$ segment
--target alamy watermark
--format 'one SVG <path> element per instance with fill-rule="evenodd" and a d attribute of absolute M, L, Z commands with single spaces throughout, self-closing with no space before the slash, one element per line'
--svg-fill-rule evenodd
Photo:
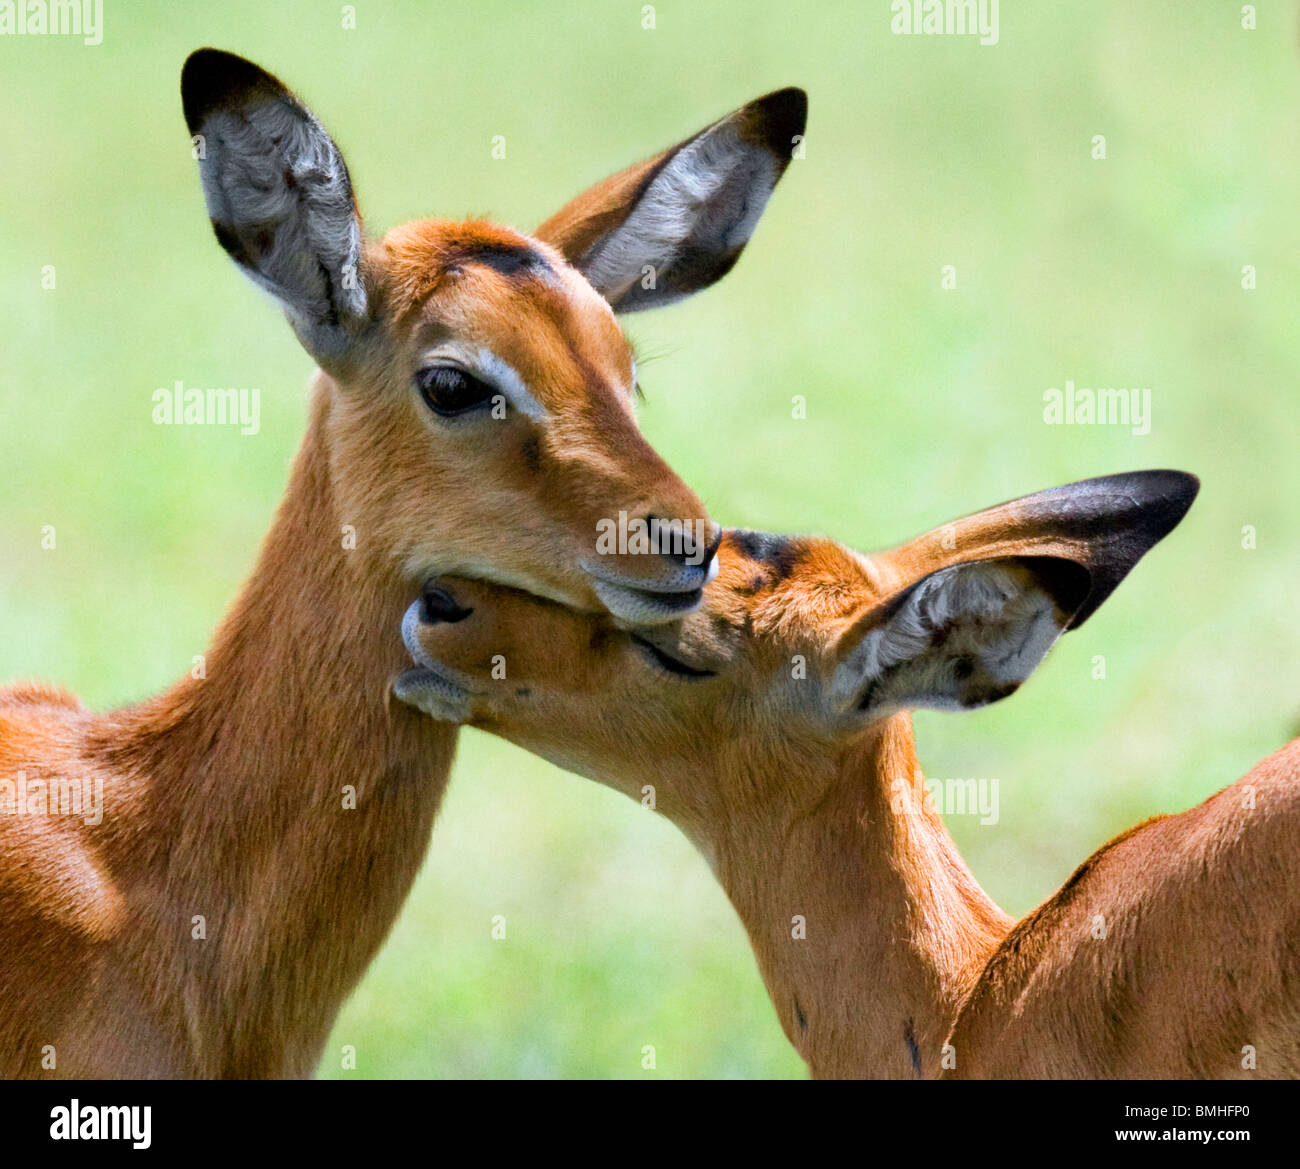
<path fill-rule="evenodd" d="M 156 425 L 239 425 L 241 435 L 256 435 L 260 429 L 260 390 L 255 388 L 188 388 L 178 379 L 171 388 L 158 388 L 152 395 L 153 406 L 152 419 Z"/>
<path fill-rule="evenodd" d="M 101 45 L 103 38 L 103 0 L 0 0 L 0 36 L 81 36 L 85 45 L 92 46 Z"/>
<path fill-rule="evenodd" d="M 133 1149 L 149 1149 L 151 1145 L 151 1105 L 120 1106 L 83 1104 L 74 1096 L 67 1105 L 57 1105 L 51 1109 L 49 1133 L 51 1141 L 68 1140 L 105 1140 L 130 1141 Z"/>
<path fill-rule="evenodd" d="M 598 555 L 639 555 L 662 554 L 682 558 L 687 565 L 697 566 L 703 563 L 708 549 L 706 520 L 692 520 L 628 517 L 626 511 L 620 511 L 617 520 L 602 517 L 597 523 L 596 551 Z"/>
<path fill-rule="evenodd" d="M 914 774 L 910 785 L 901 783 L 895 785 L 892 795 L 892 808 L 895 813 L 902 814 L 923 810 L 946 815 L 977 815 L 981 825 L 996 825 L 999 819 L 999 783 L 998 779 L 926 779 L 918 769 Z"/>
<path fill-rule="evenodd" d="M 0 816 L 15 815 L 45 816 L 64 815 L 81 817 L 87 826 L 98 826 L 103 820 L 103 778 L 97 775 L 84 779 L 59 776 L 46 779 L 38 777 L 28 778 L 25 771 L 19 770 L 14 779 L 0 778 Z"/>
<path fill-rule="evenodd" d="M 997 45 L 999 38 L 999 0 L 894 0 L 891 4 L 891 32 L 897 35 L 956 36 L 969 35 L 978 36 L 980 44 L 986 46 Z"/>
<path fill-rule="evenodd" d="M 1072 380 L 1067 380 L 1064 390 L 1053 386 L 1043 392 L 1043 421 L 1049 425 L 1099 425 L 1130 426 L 1134 435 L 1145 436 L 1151 431 L 1151 391 L 1149 387 L 1119 388 L 1113 387 L 1099 388 L 1077 387 Z"/>

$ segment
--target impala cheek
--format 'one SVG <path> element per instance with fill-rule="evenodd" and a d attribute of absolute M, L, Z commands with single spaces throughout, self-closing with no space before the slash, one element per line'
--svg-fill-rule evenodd
<path fill-rule="evenodd" d="M 520 461 L 531 476 L 539 476 L 542 472 L 542 456 L 540 439 L 534 434 L 525 439 L 520 448 Z"/>

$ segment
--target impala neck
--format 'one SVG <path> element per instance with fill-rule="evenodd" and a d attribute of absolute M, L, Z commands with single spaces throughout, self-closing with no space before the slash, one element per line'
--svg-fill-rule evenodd
<path fill-rule="evenodd" d="M 813 807 L 774 813 L 746 822 L 715 849 L 715 868 L 747 929 L 767 988 L 786 1032 L 816 1078 L 934 1077 L 940 1070 L 942 1049 L 960 1003 L 989 955 L 1008 931 L 1012 922 L 985 894 L 960 858 L 938 815 L 923 800 L 909 717 L 900 714 L 869 739 L 827 764 L 824 792 Z"/>
<path fill-rule="evenodd" d="M 386 562 L 368 556 L 362 531 L 355 549 L 344 548 L 343 517 L 336 512 L 327 438 L 329 393 L 318 390 L 308 435 L 293 468 L 291 481 L 255 571 L 221 627 L 206 660 L 206 679 L 188 679 L 125 717 L 132 720 L 118 762 L 144 779 L 157 863 L 136 887 L 143 914 L 157 919 L 158 942 L 181 968 L 187 1033 L 179 1043 L 199 1075 L 279 1076 L 311 1074 L 339 1007 L 382 944 L 423 860 L 454 752 L 455 730 L 406 708 L 389 696 L 390 680 L 406 662 L 398 631 L 412 589 Z M 193 938 L 195 915 L 203 915 L 206 939 Z"/>

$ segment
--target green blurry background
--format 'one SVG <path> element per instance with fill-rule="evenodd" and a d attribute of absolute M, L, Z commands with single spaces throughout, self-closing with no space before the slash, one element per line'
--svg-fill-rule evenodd
<path fill-rule="evenodd" d="M 179 107 L 178 70 L 190 49 L 210 43 L 252 56 L 300 90 L 344 148 L 372 231 L 418 216 L 484 213 L 528 229 L 583 187 L 775 86 L 800 83 L 812 96 L 806 158 L 792 164 L 741 264 L 720 286 L 684 304 L 627 321 L 638 348 L 661 356 L 644 368 L 644 430 L 721 521 L 881 546 L 1014 495 L 1095 474 L 1167 464 L 1199 473 L 1204 491 L 1186 522 L 1012 701 L 966 717 L 918 716 L 920 758 L 930 778 L 998 778 L 1000 823 L 953 815 L 948 823 L 979 879 L 1011 913 L 1028 911 L 1108 836 L 1146 816 L 1196 803 L 1288 739 L 1300 722 L 1300 633 L 1293 615 L 1300 569 L 1295 328 L 1300 260 L 1300 75 L 1292 4 L 1259 2 L 1257 31 L 1242 31 L 1238 3 L 1002 3 L 999 40 L 891 36 L 889 3 L 660 2 L 649 32 L 639 2 L 361 4 L 349 31 L 337 3 L 224 3 L 210 9 L 106 0 L 102 46 L 62 38 L 0 38 L 0 677 L 37 675 L 67 683 L 98 708 L 137 701 L 185 673 L 254 560 L 303 428 L 310 363 L 271 304 L 243 280 L 211 237 Z M 326 1076 L 799 1076 L 737 922 L 704 863 L 670 825 L 623 798 L 471 731 L 419 883 L 386 948 L 341 1016 L 320 1072 Z M 188 385 L 261 388 L 262 433 L 152 425 L 151 392 L 180 378 Z M 1044 425 L 1042 392 L 1065 383 L 1152 388 L 1152 431 Z M 340 1070 L 341 1045 L 356 1045 L 358 1069 Z M 506 915 L 508 940 L 490 939 L 495 914 Z M 41 550 L 42 526 L 56 526 L 57 550 Z M 807 398 L 807 420 L 791 419 L 794 394 Z M 1242 291 L 1245 264 L 1257 267 L 1258 289 Z M 505 135 L 507 159 L 491 159 L 492 136 Z M 657 1070 L 641 1069 L 645 1044 L 655 1045 Z"/>

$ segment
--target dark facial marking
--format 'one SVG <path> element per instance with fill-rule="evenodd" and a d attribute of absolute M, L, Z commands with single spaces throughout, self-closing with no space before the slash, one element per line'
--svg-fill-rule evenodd
<path fill-rule="evenodd" d="M 540 443 L 537 435 L 530 435 L 524 442 L 521 448 L 521 456 L 525 466 L 529 472 L 535 474 L 540 471 L 541 457 Z"/>
<path fill-rule="evenodd" d="M 469 243 L 458 248 L 451 262 L 474 262 L 482 264 L 508 277 L 538 274 L 551 274 L 553 270 L 545 257 L 529 246 L 503 243 Z"/>
<path fill-rule="evenodd" d="M 748 584 L 736 586 L 735 591 L 739 596 L 750 597 L 755 596 L 762 591 L 769 583 L 767 576 L 762 573 L 756 573 L 750 579 Z"/>
<path fill-rule="evenodd" d="M 739 530 L 731 533 L 732 544 L 746 557 L 767 567 L 773 575 L 772 584 L 778 583 L 790 575 L 797 563 L 797 543 L 790 538 L 763 532 L 747 530 Z"/>
<path fill-rule="evenodd" d="M 908 1048 L 914 1074 L 918 1079 L 922 1077 L 922 1069 L 920 1053 L 915 1034 L 913 1021 L 910 1017 L 905 1023 L 904 1030 L 904 1038 Z"/>
<path fill-rule="evenodd" d="M 730 634 L 733 629 L 732 623 L 724 616 L 720 614 L 714 613 L 710 615 L 710 626 L 715 636 L 723 637 Z"/>

